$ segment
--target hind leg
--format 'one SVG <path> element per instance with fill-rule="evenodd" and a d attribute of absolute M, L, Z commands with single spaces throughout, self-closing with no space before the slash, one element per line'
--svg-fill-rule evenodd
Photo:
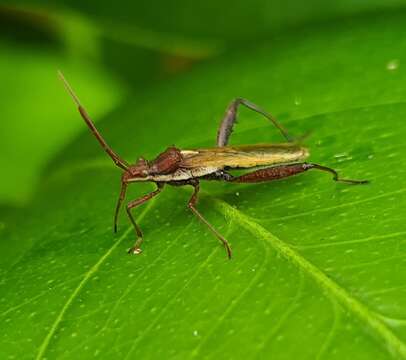
<path fill-rule="evenodd" d="M 308 170 L 313 169 L 319 170 L 331 173 L 333 176 L 333 180 L 350 184 L 365 184 L 369 182 L 366 180 L 356 180 L 341 178 L 338 174 L 334 169 L 317 164 L 311 163 L 297 163 L 293 164 L 280 165 L 261 169 L 251 172 L 242 175 L 237 177 L 233 177 L 230 181 L 232 182 L 245 183 L 250 183 L 265 182 L 284 178 L 298 174 Z"/>
<path fill-rule="evenodd" d="M 241 98 L 237 98 L 231 102 L 227 109 L 224 117 L 222 121 L 218 130 L 217 137 L 217 146 L 222 147 L 227 145 L 237 118 L 237 114 L 238 106 L 242 105 L 262 115 L 271 121 L 273 124 L 281 133 L 288 142 L 292 142 L 294 139 L 289 135 L 287 131 L 273 116 L 254 104 L 245 99 Z"/>

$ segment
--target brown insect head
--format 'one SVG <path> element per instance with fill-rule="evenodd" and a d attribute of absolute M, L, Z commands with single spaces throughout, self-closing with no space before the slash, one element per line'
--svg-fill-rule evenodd
<path fill-rule="evenodd" d="M 165 151 L 158 155 L 153 161 L 149 161 L 143 158 L 139 158 L 139 159 L 135 165 L 130 165 L 123 175 L 123 181 L 128 182 L 132 179 L 140 179 L 155 175 L 163 175 L 172 173 L 178 169 L 183 159 L 182 155 L 180 150 L 173 146 L 172 147 L 168 147 Z"/>
<path fill-rule="evenodd" d="M 129 179 L 140 178 L 144 178 L 148 176 L 149 174 L 149 162 L 145 159 L 140 157 L 136 164 L 132 165 L 129 166 L 127 170 L 123 173 L 123 181 L 128 181 Z"/>

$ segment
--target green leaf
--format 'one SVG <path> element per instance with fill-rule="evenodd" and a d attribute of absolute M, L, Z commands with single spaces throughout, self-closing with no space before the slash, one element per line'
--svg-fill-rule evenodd
<path fill-rule="evenodd" d="M 312 161 L 336 168 L 344 177 L 372 180 L 367 186 L 349 186 L 332 182 L 327 174 L 315 172 L 268 184 L 246 185 L 205 183 L 198 209 L 231 242 L 235 258 L 228 262 L 223 248 L 186 208 L 191 189 L 167 187 L 163 194 L 135 213 L 145 234 L 144 253 L 134 258 L 124 253 L 134 239 L 133 231 L 123 215 L 117 237 L 111 233 L 112 215 L 118 190 L 119 174 L 87 131 L 51 164 L 31 210 L 1 226 L 2 266 L 0 297 L 2 323 L 0 357 L 35 358 L 178 358 L 369 359 L 406 358 L 405 233 L 405 151 L 406 81 L 406 32 L 403 13 L 379 15 L 320 25 L 272 39 L 272 44 L 244 54 L 234 53 L 191 74 L 149 90 L 109 116 L 99 127 L 111 146 L 131 162 L 141 155 L 151 158 L 173 142 L 180 147 L 214 145 L 217 123 L 229 100 L 241 95 L 270 110 L 295 134 L 313 131 L 308 141 Z M 280 139 L 276 131 L 257 115 L 242 109 L 233 143 L 275 141 Z M 148 184 L 133 186 L 130 199 L 153 189 Z M 79 116 L 72 111 L 72 121 Z"/>
<path fill-rule="evenodd" d="M 81 2 L 70 0 L 68 5 L 92 18 L 111 34 L 121 37 L 128 37 L 131 32 L 144 34 L 143 39 L 149 39 L 151 44 L 157 43 L 157 38 L 172 35 L 175 44 L 168 42 L 162 42 L 161 46 L 168 47 L 168 43 L 174 47 L 184 40 L 185 44 L 183 51 L 187 51 L 186 40 L 199 40 L 209 48 L 210 43 L 216 47 L 223 45 L 239 45 L 243 43 L 265 39 L 271 34 L 279 30 L 303 25 L 309 22 L 323 21 L 337 17 L 349 16 L 369 11 L 382 11 L 386 9 L 397 8 L 405 5 L 405 0 L 389 0 L 384 2 L 375 0 L 371 0 L 364 2 L 357 2 L 350 0 L 332 1 L 312 0 L 305 2 L 295 0 L 275 1 L 254 0 L 249 2 L 242 0 L 209 0 L 202 2 L 191 2 L 187 0 L 178 0 L 176 4 L 162 0 L 152 2 L 147 0 L 140 0 L 136 2 L 125 0 L 120 0 L 114 8 L 109 1 L 99 1 L 97 7 L 89 2 Z"/>
<path fill-rule="evenodd" d="M 0 199 L 2 203 L 22 204 L 26 202 L 37 186 L 42 169 L 55 152 L 63 148 L 77 133 L 81 124 L 77 121 L 71 121 L 70 110 L 65 104 L 66 95 L 62 90 L 56 74 L 57 69 L 65 71 L 73 77 L 82 88 L 84 94 L 93 98 L 95 118 L 109 111 L 118 104 L 122 97 L 123 92 L 113 78 L 103 73 L 100 67 L 87 65 L 83 62 L 68 61 L 65 55 L 56 49 L 31 47 L 27 44 L 23 46 L 4 42 L 0 42 L 0 51 L 8 54 L 0 58 L 0 74 L 2 81 L 2 120 L 0 124 L 0 141 L 2 148 L 0 155 L 0 161 L 2 165 L 2 176 L 0 182 Z"/>
<path fill-rule="evenodd" d="M 70 0 L 62 2 L 51 0 L 12 0 L 11 5 L 21 4 L 27 6 L 55 9 L 70 9 L 84 15 L 94 23 L 106 36 L 116 40 L 139 45 L 141 47 L 157 50 L 179 55 L 186 55 L 198 58 L 205 57 L 225 48 L 247 45 L 268 39 L 270 35 L 285 29 L 300 27 L 307 24 L 370 12 L 376 12 L 405 7 L 405 0 L 388 0 L 384 2 L 377 0 L 362 1 L 344 0 L 325 1 L 319 0 L 312 0 L 304 2 L 296 0 L 275 1 L 253 0 L 249 2 L 242 0 L 207 0 L 203 2 L 191 2 L 187 0 L 179 0 L 175 3 L 163 0 L 150 1 L 146 0 L 131 1 L 127 0 L 119 0 L 112 6 L 111 2 L 104 0 L 98 1 L 97 6 L 92 2 Z"/>

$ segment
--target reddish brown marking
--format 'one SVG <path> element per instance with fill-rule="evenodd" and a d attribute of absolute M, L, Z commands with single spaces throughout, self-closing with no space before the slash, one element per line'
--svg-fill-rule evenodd
<path fill-rule="evenodd" d="M 156 158 L 152 163 L 149 169 L 149 174 L 152 175 L 157 175 L 155 174 L 163 175 L 172 173 L 178 169 L 180 164 L 184 160 L 180 150 L 175 147 L 169 147 Z"/>
<path fill-rule="evenodd" d="M 369 182 L 365 180 L 356 180 L 341 178 L 339 177 L 337 172 L 334 169 L 317 164 L 313 163 L 297 163 L 293 164 L 282 165 L 261 169 L 245 174 L 227 181 L 237 182 L 244 183 L 253 183 L 269 181 L 275 180 L 287 177 L 301 173 L 310 169 L 320 170 L 332 174 L 334 181 L 346 183 L 355 185 L 358 184 L 365 184 Z"/>
<path fill-rule="evenodd" d="M 305 163 L 294 164 L 277 166 L 272 167 L 258 170 L 240 176 L 232 179 L 233 182 L 250 183 L 264 182 L 283 178 L 291 176 L 305 171 L 309 169 L 308 165 Z"/>

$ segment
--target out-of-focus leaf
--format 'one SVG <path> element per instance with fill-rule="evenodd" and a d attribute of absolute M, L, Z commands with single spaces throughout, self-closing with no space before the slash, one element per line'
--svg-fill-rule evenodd
<path fill-rule="evenodd" d="M 129 258 L 124 252 L 133 240 L 133 230 L 122 218 L 120 232 L 115 238 L 111 233 L 111 218 L 118 190 L 119 174 L 88 132 L 66 149 L 50 169 L 32 209 L 24 213 L 25 227 L 4 224 L 2 232 L 8 252 L 3 264 L 0 303 L 2 322 L 0 357 L 35 358 L 126 358 L 149 359 L 201 358 L 344 359 L 379 359 L 406 358 L 405 225 L 406 192 L 402 183 L 405 173 L 405 114 L 406 74 L 402 67 L 406 59 L 406 41 L 405 14 L 400 12 L 331 23 L 273 39 L 270 45 L 244 55 L 235 53 L 200 70 L 146 92 L 109 116 L 99 127 L 113 148 L 131 161 L 144 154 L 148 159 L 173 143 L 181 147 L 213 145 L 218 119 L 228 101 L 237 96 L 244 96 L 270 110 L 295 134 L 314 131 L 308 141 L 313 161 L 334 167 L 347 177 L 371 179 L 372 183 L 366 186 L 349 186 L 333 183 L 327 175 L 314 172 L 280 182 L 258 185 L 204 184 L 199 209 L 232 243 L 234 258 L 230 262 L 211 234 L 189 213 L 185 205 L 190 194 L 185 188 L 169 188 L 157 199 L 135 213 L 145 233 L 144 254 Z M 274 129 L 257 115 L 243 109 L 233 142 L 261 142 L 279 139 Z M 139 196 L 152 188 L 145 185 L 135 186 L 128 198 Z"/>
<path fill-rule="evenodd" d="M 261 39 L 268 38 L 269 34 L 284 28 L 295 27 L 309 22 L 324 21 L 337 17 L 353 15 L 368 11 L 377 12 L 406 5 L 405 0 L 389 0 L 384 2 L 376 0 L 363 1 L 343 0 L 327 1 L 319 0 L 304 1 L 292 0 L 279 0 L 275 1 L 261 0 L 248 1 L 240 0 L 225 0 L 221 1 L 213 0 L 193 2 L 186 0 L 173 2 L 161 0 L 150 1 L 144 0 L 135 1 L 123 0 L 116 1 L 113 7 L 110 1 L 103 0 L 96 3 L 85 1 L 70 0 L 62 2 L 63 6 L 80 11 L 94 21 L 109 36 L 126 40 L 147 47 L 164 50 L 183 55 L 187 54 L 199 57 L 219 50 L 224 46 L 232 45 L 245 46 L 257 42 Z M 46 5 L 57 10 L 62 4 L 51 0 L 25 0 L 23 4 Z"/>
<path fill-rule="evenodd" d="M 102 69 L 94 65 L 69 60 L 63 52 L 47 48 L 36 48 L 27 44 L 23 47 L 17 44 L 2 42 L 0 46 L 0 76 L 2 83 L 0 93 L 2 101 L 0 128 L 0 142 L 1 146 L 0 159 L 2 166 L 2 174 L 0 182 L 0 202 L 21 204 L 25 202 L 37 185 L 41 169 L 50 159 L 57 150 L 61 149 L 74 137 L 81 125 L 80 121 L 72 121 L 71 110 L 66 103 L 66 94 L 56 75 L 58 69 L 65 71 L 82 87 L 83 97 L 92 101 L 96 119 L 110 110 L 119 103 L 124 92 L 112 78 L 103 73 Z"/>
<path fill-rule="evenodd" d="M 56 69 L 62 69 L 79 79 L 78 83 L 83 85 L 84 96 L 89 93 L 96 112 L 95 119 L 107 112 L 119 103 L 128 89 L 143 89 L 171 74 L 184 70 L 191 63 L 186 59 L 165 55 L 157 51 L 138 47 L 120 40 L 107 38 L 88 21 L 72 11 L 58 12 L 32 7 L 10 7 L 0 6 L 0 28 L 2 35 L 0 42 L 0 53 L 4 55 L 0 60 L 3 89 L 2 121 L 0 125 L 0 139 L 2 147 L 0 158 L 3 162 L 3 168 L 6 175 L 1 179 L 0 202 L 18 205 L 26 203 L 37 184 L 39 174 L 45 163 L 73 137 L 79 122 L 72 122 L 65 118 L 67 108 L 61 106 L 60 100 L 65 96 L 61 85 L 56 78 Z M 25 176 L 15 179 L 14 174 L 20 167 L 24 164 Z M 105 74 L 105 69 L 109 69 L 109 76 Z M 30 154 L 29 161 L 26 154 Z"/>
<path fill-rule="evenodd" d="M 135 45 L 119 39 L 113 39 L 102 35 L 100 41 L 101 61 L 105 67 L 115 74 L 130 88 L 134 89 L 138 92 L 143 92 L 146 87 L 153 86 L 161 81 L 167 81 L 170 77 L 178 75 L 190 69 L 196 60 L 188 57 L 175 55 L 154 49 L 150 49 Z"/>

